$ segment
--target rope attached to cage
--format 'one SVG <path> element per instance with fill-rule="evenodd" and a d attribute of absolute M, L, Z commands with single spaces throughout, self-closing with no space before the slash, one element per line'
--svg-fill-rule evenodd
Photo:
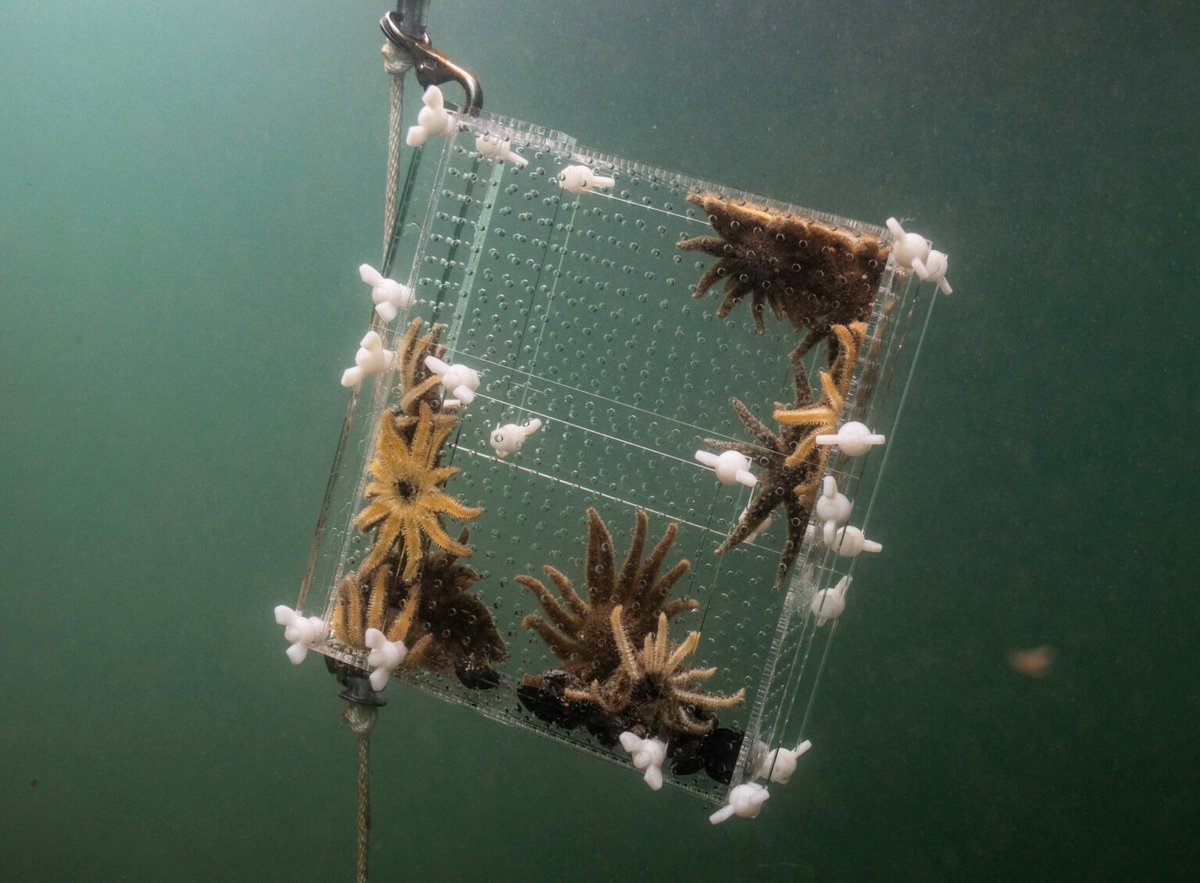
<path fill-rule="evenodd" d="M 368 883 L 369 840 L 371 822 L 369 793 L 369 747 L 370 735 L 377 720 L 377 708 L 350 702 L 343 713 L 344 719 L 356 736 L 357 742 L 357 800 L 356 883 Z"/>
<path fill-rule="evenodd" d="M 388 154 L 385 193 L 385 217 L 383 247 L 384 261 L 382 271 L 385 276 L 390 272 L 388 264 L 398 216 L 397 204 L 400 188 L 400 153 L 403 131 L 402 119 L 403 103 L 403 84 L 405 75 L 414 66 L 410 56 L 396 47 L 390 40 L 383 44 L 384 67 L 390 82 L 390 107 L 388 133 Z"/>

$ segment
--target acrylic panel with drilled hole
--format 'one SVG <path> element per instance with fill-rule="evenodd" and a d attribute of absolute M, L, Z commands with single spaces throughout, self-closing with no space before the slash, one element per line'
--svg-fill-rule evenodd
<path fill-rule="evenodd" d="M 885 554 L 839 557 L 810 533 L 781 587 L 775 577 L 787 534 L 781 509 L 762 533 L 720 555 L 716 551 L 760 488 L 722 484 L 696 457 L 708 440 L 755 444 L 730 402 L 735 398 L 775 432 L 774 406 L 795 399 L 789 356 L 805 334 L 764 310 L 764 333 L 757 333 L 749 296 L 719 320 L 720 283 L 697 300 L 692 293 L 716 258 L 676 247 L 682 240 L 715 235 L 708 214 L 687 199 L 692 193 L 720 194 L 886 241 L 884 229 L 788 205 L 579 148 L 559 133 L 487 116 L 456 119 L 456 133 L 426 145 L 422 162 L 433 187 L 404 236 L 418 236 L 410 278 L 417 301 L 387 327 L 374 320 L 389 349 L 398 349 L 413 320 L 444 325 L 442 361 L 475 369 L 481 381 L 472 404 L 442 418 L 449 432 L 435 467 L 460 470 L 441 482 L 440 493 L 483 514 L 455 519 L 443 506 L 438 517 L 451 541 L 468 525 L 470 557 L 454 558 L 421 533 L 427 557 L 458 578 L 468 566 L 480 579 L 460 579 L 458 588 L 475 597 L 452 613 L 479 631 L 490 613 L 492 649 L 458 666 L 442 652 L 435 665 L 402 667 L 393 679 L 632 768 L 628 756 L 601 724 L 529 702 L 531 682 L 552 693 L 566 662 L 528 622 L 531 613 L 564 634 L 571 624 L 556 621 L 521 576 L 539 580 L 568 616 L 580 616 L 544 568 L 556 568 L 587 604 L 588 508 L 594 508 L 611 533 L 616 569 L 621 568 L 641 511 L 647 518 L 646 557 L 671 524 L 678 528 L 659 573 L 686 559 L 691 565 L 665 598 L 698 602 L 670 618 L 666 647 L 671 652 L 697 630 L 699 643 L 674 671 L 716 668 L 715 675 L 680 682 L 680 688 L 743 701 L 700 709 L 687 720 L 735 736 L 717 747 L 692 734 L 675 735 L 664 773 L 667 782 L 719 802 L 729 786 L 755 779 L 766 749 L 799 745 L 835 625 L 811 613 L 815 593 L 855 575 L 847 603 L 886 574 L 888 538 L 912 526 L 870 523 L 869 509 L 888 447 L 851 459 L 834 449 L 824 469 L 855 504 L 850 521 L 885 546 Z M 351 406 L 310 573 L 312 613 L 322 610 L 330 635 L 317 649 L 335 660 L 365 669 L 366 653 L 336 635 L 340 585 L 356 577 L 385 528 L 358 517 L 380 498 L 371 492 L 382 423 L 400 406 L 402 370 L 367 379 Z M 842 416 L 890 436 L 933 291 L 885 259 Z M 563 168 L 580 163 L 616 181 L 609 191 L 566 192 L 555 179 Z M 488 439 L 499 426 L 542 421 L 520 450 L 501 456 Z M 475 150 L 478 135 L 506 140 L 529 165 L 489 161 Z M 818 371 L 830 368 L 830 346 L 823 340 L 805 358 L 814 401 L 822 397 Z M 422 410 L 418 402 L 401 418 L 413 457 Z M 629 635 L 634 653 L 654 652 L 658 620 L 647 617 L 652 641 Z M 458 641 L 455 625 L 425 624 L 432 640 Z M 394 580 L 404 567 L 396 551 L 385 566 Z M 370 606 L 370 580 L 364 580 L 359 608 Z M 439 386 L 425 400 L 448 395 Z"/>

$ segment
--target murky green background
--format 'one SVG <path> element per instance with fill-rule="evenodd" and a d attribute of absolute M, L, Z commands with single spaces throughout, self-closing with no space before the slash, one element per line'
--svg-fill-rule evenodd
<path fill-rule="evenodd" d="M 815 749 L 757 820 L 709 828 L 706 805 L 673 789 L 652 796 L 635 775 L 408 691 L 394 693 L 374 737 L 374 878 L 431 880 L 1184 879 L 1198 872 L 1197 516 L 1197 284 L 1200 15 L 1189 3 L 606 2 L 431 2 L 434 42 L 481 74 L 489 110 L 554 126 L 611 152 L 817 208 L 877 221 L 897 213 L 949 252 L 955 295 L 939 304 L 873 520 L 888 552 L 860 569 L 864 586 L 845 616 L 813 721 Z M 270 608 L 294 600 L 346 396 L 336 382 L 364 319 L 353 267 L 378 258 L 386 99 L 376 22 L 386 5 L 360 2 L 16 2 L 0 12 L 0 880 L 319 880 L 352 878 L 353 746 L 332 681 L 316 661 L 292 669 Z M 1060 652 L 1050 678 L 1031 681 L 1006 667 L 1007 650 L 1044 644 Z"/>

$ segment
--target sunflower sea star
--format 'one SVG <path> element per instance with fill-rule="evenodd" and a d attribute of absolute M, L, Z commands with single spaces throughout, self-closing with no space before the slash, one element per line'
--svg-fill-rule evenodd
<path fill-rule="evenodd" d="M 758 445 L 705 439 L 704 444 L 721 451 L 735 450 L 758 464 L 764 473 L 759 480 L 759 492 L 716 553 L 722 554 L 753 537 L 777 506 L 783 506 L 787 517 L 787 539 L 777 568 L 776 587 L 780 587 L 800 551 L 829 454 L 829 448 L 816 446 L 815 435 L 834 430 L 842 412 L 860 347 L 866 332 L 866 323 L 853 323 L 849 326 L 835 325 L 831 332 L 841 347 L 831 370 L 820 372 L 825 398 L 815 404 L 799 347 L 789 355 L 795 386 L 795 400 L 790 410 L 777 402 L 775 411 L 781 427 L 778 435 L 761 422 L 737 399 L 732 400 L 733 408 Z"/>
<path fill-rule="evenodd" d="M 715 728 L 716 720 L 711 711 L 732 707 L 744 700 L 744 687 L 730 697 L 709 693 L 698 688 L 696 682 L 707 681 L 717 673 L 717 668 L 680 670 L 683 661 L 694 652 L 699 643 L 700 633 L 692 630 L 681 644 L 672 644 L 669 639 L 667 613 L 659 612 L 656 631 L 645 634 L 642 650 L 636 650 L 622 622 L 622 606 L 612 608 L 610 616 L 611 633 L 620 658 L 619 668 L 602 683 L 593 680 L 587 690 L 568 688 L 563 692 L 566 699 L 577 702 L 591 702 L 630 727 L 643 726 L 649 734 L 660 736 L 707 734 Z"/>
<path fill-rule="evenodd" d="M 361 587 L 356 577 L 347 575 L 340 584 L 333 617 L 333 632 L 341 642 L 365 651 L 365 633 L 368 628 L 378 628 L 390 641 L 402 641 L 410 648 L 403 665 L 407 668 L 418 667 L 442 674 L 457 674 L 461 678 L 470 673 L 491 672 L 491 664 L 507 658 L 507 648 L 486 605 L 469 591 L 481 578 L 476 571 L 459 563 L 457 555 L 447 551 L 427 556 L 417 581 L 409 583 L 397 576 L 398 555 L 390 556 Z M 469 537 L 469 528 L 464 528 L 457 542 L 465 546 Z"/>
<path fill-rule="evenodd" d="M 359 649 L 366 649 L 365 634 L 368 629 L 375 628 L 382 632 L 389 641 L 402 641 L 410 648 L 404 664 L 411 667 L 421 662 L 432 640 L 428 634 L 410 641 L 410 632 L 420 604 L 419 588 L 407 598 L 399 608 L 389 604 L 389 582 L 390 570 L 386 567 L 377 567 L 364 605 L 363 590 L 353 576 L 347 575 L 339 585 L 332 623 L 334 635 L 344 643 Z"/>
<path fill-rule="evenodd" d="M 484 510 L 466 506 L 444 492 L 442 485 L 458 472 L 458 468 L 436 466 L 444 442 L 458 421 L 436 421 L 428 403 L 422 401 L 409 442 L 403 437 L 394 414 L 386 411 L 380 425 L 377 456 L 369 468 L 374 480 L 366 486 L 365 495 L 370 501 L 355 519 L 355 526 L 362 532 L 379 526 L 376 544 L 361 566 L 360 575 L 364 577 L 387 558 L 398 539 L 404 554 L 403 579 L 412 580 L 421 568 L 424 544 L 427 539 L 442 549 L 463 557 L 471 555 L 470 549 L 452 539 L 441 524 L 441 514 L 460 520 L 476 519 Z"/>
<path fill-rule="evenodd" d="M 820 401 L 802 408 L 775 411 L 774 418 L 780 425 L 807 427 L 807 433 L 785 462 L 785 466 L 794 466 L 809 458 L 818 447 L 816 440 L 817 435 L 836 433 L 860 350 L 866 334 L 866 323 L 858 322 L 847 326 L 835 325 L 832 330 L 839 345 L 838 354 L 830 370 L 818 372 L 825 397 Z M 821 458 L 819 472 L 823 470 L 828 458 L 829 447 L 825 446 Z"/>
<path fill-rule="evenodd" d="M 515 581 L 534 592 L 550 621 L 535 613 L 525 616 L 522 626 L 536 631 L 563 663 L 564 672 L 583 683 L 608 677 L 622 661 L 611 623 L 613 609 L 623 610 L 625 632 L 637 639 L 652 631 L 659 615 L 669 618 L 700 606 L 693 598 L 665 601 L 672 588 L 691 567 L 687 560 L 680 561 L 660 577 L 660 570 L 676 536 L 677 524 L 670 524 L 648 558 L 642 559 L 649 522 L 644 511 L 637 510 L 633 541 L 619 573 L 616 569 L 613 538 L 595 508 L 587 509 L 588 538 L 584 569 L 587 602 L 579 595 L 568 578 L 550 565 L 543 568 L 563 599 L 561 604 L 539 580 L 522 574 Z M 527 677 L 525 682 L 536 686 L 541 679 Z"/>
<path fill-rule="evenodd" d="M 764 332 L 763 311 L 768 307 L 777 320 L 788 319 L 796 330 L 809 332 L 798 348 L 803 355 L 821 340 L 830 338 L 832 326 L 869 319 L 890 249 L 877 237 L 857 234 L 818 220 L 787 214 L 765 206 L 708 193 L 692 193 L 687 200 L 706 212 L 717 236 L 700 236 L 678 242 L 677 247 L 685 251 L 701 251 L 719 259 L 700 278 L 693 295 L 700 299 L 717 281 L 724 279 L 724 298 L 715 316 L 723 319 L 748 294 L 752 299 L 754 324 L 760 334 Z"/>
<path fill-rule="evenodd" d="M 445 326 L 436 323 L 425 336 L 418 338 L 422 323 L 421 317 L 416 317 L 410 324 L 396 351 L 400 370 L 400 401 L 397 408 L 398 420 L 417 417 L 420 403 L 425 402 L 435 414 L 440 411 L 442 398 L 439 387 L 439 378 L 425 365 L 425 359 L 430 356 L 440 359 L 446 354 L 446 347 L 438 342 Z"/>

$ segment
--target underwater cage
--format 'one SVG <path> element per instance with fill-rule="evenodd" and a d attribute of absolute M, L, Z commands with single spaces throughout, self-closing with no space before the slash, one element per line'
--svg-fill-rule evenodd
<path fill-rule="evenodd" d="M 410 135 L 409 173 L 389 216 L 384 265 L 359 268 L 376 306 L 344 386 L 353 390 L 297 607 L 275 609 L 297 663 L 311 649 L 325 656 L 352 703 L 370 709 L 390 680 L 417 688 L 502 722 L 636 769 L 654 789 L 669 783 L 717 804 L 712 821 L 757 814 L 772 783 L 786 784 L 807 748 L 806 725 L 839 616 L 868 580 L 854 581 L 859 554 L 879 554 L 894 527 L 870 523 L 871 507 L 936 293 L 946 290 L 946 257 L 892 219 L 881 227 L 753 195 L 580 146 L 560 132 L 480 112 L 469 82 L 465 112 L 452 111 L 417 67 L 425 105 Z M 383 19 L 390 46 L 404 46 L 399 15 Z M 418 228 L 403 272 L 396 267 L 399 239 Z"/>

